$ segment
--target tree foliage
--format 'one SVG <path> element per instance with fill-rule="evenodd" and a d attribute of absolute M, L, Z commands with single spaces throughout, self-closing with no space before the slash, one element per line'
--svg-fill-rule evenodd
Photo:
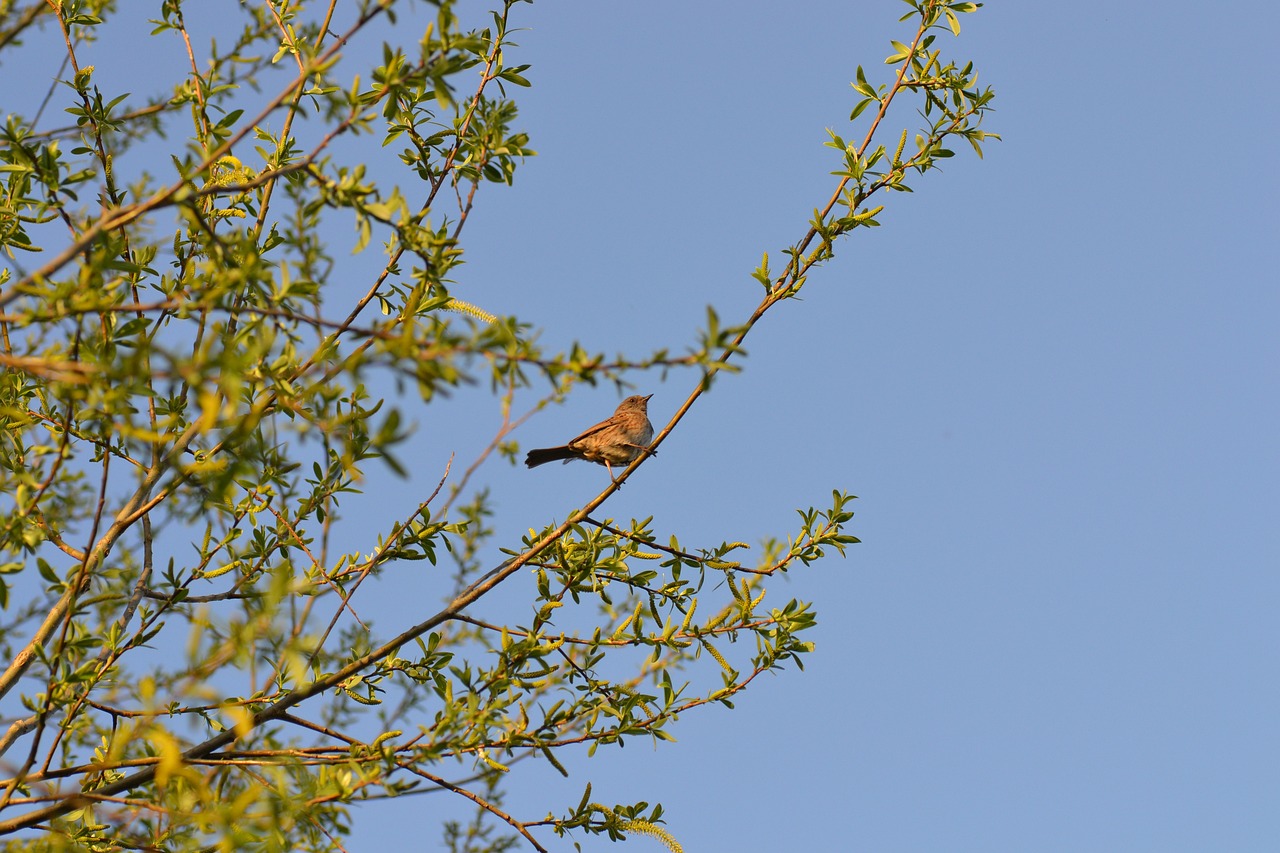
<path fill-rule="evenodd" d="M 66 57 L 48 112 L 4 117 L 0 205 L 0 419 L 0 598 L 2 621 L 0 833 L 55 849 L 337 849 L 363 799 L 447 790 L 476 804 L 476 823 L 444 827 L 451 850 L 543 849 L 550 835 L 650 836 L 674 850 L 659 804 L 600 804 L 588 784 L 578 803 L 548 803 L 547 817 L 506 814 L 501 789 L 519 783 L 520 762 L 544 762 L 563 771 L 560 753 L 641 738 L 664 741 L 678 715 L 714 702 L 730 707 L 761 673 L 801 664 L 814 614 L 808 602 L 764 603 L 769 579 L 850 545 L 851 497 L 835 491 L 825 509 L 801 509 L 795 530 L 763 539 L 753 560 L 740 540 L 687 545 L 643 519 L 622 523 L 597 515 L 617 484 L 520 542 L 495 541 L 481 463 L 515 459 L 516 392 L 544 393 L 535 410 L 586 383 L 627 383 L 646 370 L 686 370 L 689 397 L 654 439 L 656 448 L 733 360 L 756 323 L 797 295 L 846 234 L 877 225 L 878 197 L 935 167 L 958 137 L 980 152 L 992 92 L 978 88 L 973 66 L 947 60 L 935 42 L 979 4 L 910 0 L 904 42 L 894 41 L 885 83 L 857 68 L 851 142 L 833 132 L 834 185 L 796 241 L 753 271 L 760 302 L 729 326 L 713 313 L 687 355 L 612 359 L 582 350 L 544 352 L 528 325 L 450 296 L 470 216 L 484 186 L 509 184 L 532 148 L 518 125 L 515 96 L 537 76 L 507 59 L 522 4 L 503 1 L 477 26 L 444 0 L 409 41 L 396 3 L 235 3 L 235 38 L 202 48 L 183 17 L 191 4 L 164 0 L 150 38 L 181 44 L 188 70 L 150 98 L 113 90 L 82 54 L 111 47 L 117 5 L 109 0 L 10 3 L 0 20 L 0 50 L 32 45 Z M 397 452 L 412 435 L 401 394 L 430 404 L 453 386 L 486 379 L 502 415 L 487 449 L 408 514 L 377 529 L 345 530 L 370 464 L 404 471 Z M 363 617 L 358 593 L 409 560 L 429 563 L 441 604 L 421 623 L 384 629 Z M 533 580 L 526 618 L 487 620 L 477 603 L 518 575 Z M 354 285 L 334 274 L 341 265 L 325 235 L 352 228 L 373 272 Z M 917 105 L 923 128 L 882 136 L 889 107 L 904 100 Z M 384 38 L 378 67 L 356 69 L 346 54 Z M 395 156 L 399 180 L 380 183 L 363 163 Z"/>

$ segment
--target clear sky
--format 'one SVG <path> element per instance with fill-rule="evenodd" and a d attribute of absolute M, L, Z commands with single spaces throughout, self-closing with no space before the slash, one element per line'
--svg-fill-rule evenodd
<path fill-rule="evenodd" d="M 981 162 L 966 151 L 889 203 L 878 233 L 859 232 L 791 305 L 750 338 L 745 373 L 723 381 L 608 509 L 717 539 L 785 527 L 790 512 L 840 487 L 860 496 L 851 558 L 820 563 L 770 594 L 815 599 L 821 619 L 807 671 L 768 680 L 734 710 L 687 717 L 663 751 L 630 748 L 584 771 L 603 789 L 667 803 L 670 829 L 689 851 L 724 849 L 714 838 L 729 829 L 739 851 L 1274 850 L 1280 843 L 1280 546 L 1278 182 L 1272 142 L 1280 129 L 1267 59 L 1248 34 L 1275 31 L 1276 7 L 1260 3 L 993 3 L 965 19 L 956 54 L 973 59 L 998 96 L 989 128 L 1004 135 Z M 715 4 L 540 4 L 520 14 L 534 87 L 523 107 L 537 157 L 499 211 L 486 207 L 493 243 L 472 257 L 475 291 L 547 329 L 546 335 L 609 350 L 680 344 L 711 303 L 727 321 L 746 316 L 757 294 L 745 275 L 762 250 L 779 251 L 828 191 L 833 163 L 823 128 L 845 129 L 855 65 L 879 72 L 904 6 L 898 2 Z M 561 495 L 566 509 L 598 485 L 598 472 L 582 465 L 499 490 L 512 503 Z M 691 381 L 677 379 L 651 389 L 658 416 L 680 404 Z M 613 397 L 562 415 L 568 427 L 610 410 Z"/>
<path fill-rule="evenodd" d="M 660 801 L 684 850 L 771 851 L 1273 851 L 1280 848 L 1280 388 L 1277 121 L 1272 42 L 1280 16 L 1272 3 L 993 2 L 969 17 L 950 54 L 973 60 L 998 97 L 985 128 L 1003 135 L 980 162 L 969 149 L 885 202 L 880 229 L 860 231 L 748 340 L 743 374 L 723 378 L 602 513 L 623 520 L 654 515 L 656 528 L 697 546 L 792 532 L 796 508 L 827 504 L 832 488 L 860 495 L 851 529 L 864 543 L 773 584 L 768 601 L 814 600 L 820 621 L 806 669 L 760 680 L 736 705 L 685 716 L 659 751 L 639 741 L 570 763 L 571 780 L 522 764 L 511 775 L 507 811 L 530 819 L 575 805 L 588 779 L 602 802 Z M 520 117 L 535 150 L 511 189 L 486 188 L 469 229 L 455 296 L 542 327 L 546 343 L 641 356 L 662 346 L 683 350 L 712 304 L 727 324 L 745 319 L 760 296 L 749 270 L 798 238 L 834 183 L 825 127 L 846 133 L 856 65 L 885 83 L 889 39 L 909 34 L 897 0 L 792 3 L 542 2 L 513 10 L 521 46 L 507 62 L 531 64 Z M 494 461 L 482 475 L 498 501 L 498 545 L 571 512 L 603 487 L 604 470 L 586 464 L 519 470 Z M 479 409 L 474 391 L 418 414 L 421 432 L 406 454 L 421 477 L 377 482 L 376 501 L 343 503 L 355 525 L 429 494 L 452 451 L 467 460 L 488 434 L 461 415 Z M 440 815 L 462 813 L 438 795 L 358 807 L 348 850 L 435 849 Z M 517 436 L 524 447 L 560 442 L 612 411 L 619 395 L 603 386 L 533 420 Z M 374 617 L 390 634 L 435 609 L 436 593 L 415 567 Z M 697 378 L 676 373 L 641 385 L 659 426 L 687 396 Z M 663 850 L 657 840 L 635 837 L 626 850 Z M 603 841 L 579 837 L 585 851 L 617 849 Z"/>
<path fill-rule="evenodd" d="M 650 795 L 668 806 L 668 827 L 690 852 L 727 849 L 714 839 L 729 831 L 738 851 L 1274 850 L 1280 847 L 1280 454 L 1277 117 L 1269 50 L 1250 36 L 1275 32 L 1276 6 L 1262 3 L 993 3 L 965 18 L 955 55 L 972 59 L 998 95 L 988 128 L 1005 136 L 980 161 L 967 150 L 887 203 L 880 230 L 858 232 L 809 283 L 802 303 L 785 306 L 750 338 L 744 374 L 723 380 L 606 510 L 716 541 L 787 530 L 793 508 L 822 502 L 833 487 L 860 495 L 852 553 L 799 572 L 769 595 L 814 599 L 821 619 L 807 671 L 768 679 L 737 706 L 681 720 L 677 744 L 600 753 L 565 786 L 571 800 L 585 777 L 621 801 Z M 903 38 L 897 1 L 717 4 L 542 3 L 521 11 L 523 60 L 534 64 L 522 113 L 538 152 L 500 205 L 486 204 L 461 294 L 536 322 L 549 338 L 612 351 L 683 345 L 710 303 L 728 323 L 746 316 L 758 294 L 746 275 L 761 254 L 791 242 L 832 185 L 824 127 L 845 131 L 857 64 L 885 79 L 889 38 Z M 533 502 L 551 501 L 558 519 L 601 484 L 594 467 L 494 474 L 515 531 Z M 528 439 L 564 435 L 610 411 L 617 398 L 605 389 L 527 426 Z M 680 405 L 693 379 L 677 377 L 649 388 L 658 418 Z M 387 820 L 356 835 L 393 843 L 405 824 Z M 517 784 L 509 805 L 536 809 L 546 788 L 523 793 Z"/>

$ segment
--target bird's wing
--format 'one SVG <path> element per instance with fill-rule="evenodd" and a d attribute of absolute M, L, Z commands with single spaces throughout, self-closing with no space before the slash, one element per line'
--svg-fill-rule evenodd
<path fill-rule="evenodd" d="M 611 417 L 589 428 L 568 442 L 566 446 L 571 446 L 580 441 L 594 434 L 611 425 L 612 421 Z"/>

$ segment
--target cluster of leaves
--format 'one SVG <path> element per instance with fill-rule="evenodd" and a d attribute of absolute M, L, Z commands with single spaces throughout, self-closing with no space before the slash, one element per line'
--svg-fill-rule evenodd
<path fill-rule="evenodd" d="M 439 0 L 412 51 L 384 42 L 379 66 L 349 73 L 345 52 L 399 21 L 394 1 L 333 4 L 243 2 L 229 48 L 197 56 L 182 0 L 164 0 L 151 37 L 180 43 L 188 61 L 169 91 L 142 102 L 108 89 L 79 57 L 89 43 L 106 44 L 118 11 L 110 0 L 61 0 L 3 13 L 0 50 L 56 32 L 66 71 L 49 101 L 64 104 L 70 126 L 8 114 L 0 150 L 0 366 L 0 645 L 8 662 L 0 676 L 0 751 L 8 760 L 0 788 L 0 834 L 46 831 L 49 846 L 91 849 L 336 849 L 351 827 L 350 805 L 362 799 L 450 791 L 476 805 L 476 822 L 444 827 L 453 850 L 507 850 L 518 837 L 541 851 L 535 832 L 647 835 L 677 850 L 658 805 L 581 803 L 539 820 L 506 813 L 500 787 L 519 761 L 542 761 L 565 773 L 559 754 L 645 738 L 661 742 L 680 713 L 714 702 L 728 706 L 762 673 L 801 662 L 814 611 L 801 601 L 765 606 L 767 579 L 849 545 L 850 497 L 837 491 L 828 510 L 804 510 L 791 537 L 765 540 L 754 564 L 739 563 L 743 541 L 691 549 L 640 520 L 623 526 L 595 515 L 615 484 L 556 525 L 529 534 L 495 565 L 490 495 L 470 482 L 490 454 L 515 455 L 513 395 L 540 382 L 550 389 L 539 407 L 585 382 L 623 382 L 635 371 L 686 366 L 699 373 L 687 403 L 655 440 L 660 443 L 718 374 L 730 369 L 750 329 L 778 302 L 795 295 L 841 235 L 876 222 L 867 200 L 950 155 L 945 141 L 959 135 L 978 147 L 991 92 L 976 90 L 972 68 L 942 63 L 931 32 L 976 4 L 911 1 L 918 33 L 888 61 L 899 69 L 892 83 L 872 88 L 859 68 L 855 114 L 877 107 L 860 146 L 832 137 L 843 158 L 838 187 L 776 274 L 760 265 L 764 298 L 743 324 L 722 327 L 715 313 L 687 355 L 610 359 L 578 349 L 546 354 L 523 324 L 455 298 L 448 290 L 481 187 L 509 184 L 530 149 L 509 93 L 529 84 L 526 66 L 506 64 L 515 0 L 503 0 L 482 25 L 465 25 L 450 0 Z M 503 413 L 489 445 L 455 482 L 341 550 L 343 504 L 357 501 L 366 466 L 376 461 L 403 473 L 396 449 L 411 435 L 403 409 L 373 375 L 411 384 L 422 403 L 484 375 Z M 382 635 L 356 608 L 358 590 L 407 560 L 435 563 L 447 554 L 453 565 L 437 613 Z M 872 144 L 888 108 L 902 92 L 920 94 L 927 123 L 910 158 Z M 515 576 L 533 577 L 530 618 L 522 625 L 484 619 L 477 602 Z M 339 141 L 364 137 L 394 153 L 406 181 L 385 186 L 337 153 Z M 328 237 L 344 222 L 356 232 L 351 249 L 367 255 L 376 235 L 383 254 L 355 290 Z"/>

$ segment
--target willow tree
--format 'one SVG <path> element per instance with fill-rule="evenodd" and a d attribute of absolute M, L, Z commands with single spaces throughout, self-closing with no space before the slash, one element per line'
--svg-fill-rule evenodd
<path fill-rule="evenodd" d="M 753 271 L 759 299 L 729 325 L 712 314 L 687 356 L 638 355 L 632 360 L 542 350 L 528 325 L 449 294 L 470 217 L 482 186 L 510 184 L 531 151 L 512 97 L 537 77 L 504 57 L 524 6 L 502 1 L 478 27 L 462 24 L 452 3 L 440 0 L 426 25 L 409 34 L 394 3 L 234 3 L 234 39 L 215 44 L 188 29 L 181 0 L 165 0 L 149 38 L 182 46 L 186 67 L 147 96 L 114 92 L 82 54 L 140 49 L 113 31 L 119 12 L 110 0 L 37 0 L 5 6 L 0 50 L 36 49 L 63 58 L 63 74 L 34 115 L 5 117 L 0 215 L 0 418 L 2 623 L 0 832 L 20 843 L 83 849 L 336 849 L 367 798 L 445 790 L 475 804 L 475 831 L 444 827 L 455 849 L 545 848 L 551 835 L 650 835 L 677 850 L 661 823 L 662 806 L 614 803 L 591 789 L 536 816 L 505 813 L 500 794 L 538 761 L 563 771 L 563 752 L 638 738 L 662 742 L 677 716 L 714 702 L 731 707 L 761 673 L 800 664 L 814 618 L 809 602 L 763 603 L 769 580 L 849 545 L 850 497 L 840 491 L 788 531 L 759 532 L 755 551 L 739 540 L 683 544 L 647 521 L 612 522 L 596 512 L 647 456 L 559 522 L 514 541 L 494 541 L 484 471 L 517 460 L 515 394 L 561 403 L 585 383 L 628 383 L 655 368 L 686 376 L 687 398 L 653 440 L 656 450 L 733 360 L 754 327 L 797 296 L 846 235 L 878 224 L 879 199 L 934 168 L 958 138 L 980 152 L 991 94 L 937 46 L 977 4 L 913 0 L 883 77 L 856 69 L 850 138 L 832 133 L 834 182 L 794 239 Z M 416 509 L 377 528 L 343 526 L 371 496 L 360 491 L 371 465 L 401 470 L 396 451 L 411 435 L 403 405 L 431 405 L 452 386 L 485 377 L 495 399 L 492 440 L 476 460 L 460 460 Z M 373 627 L 361 616 L 360 593 L 425 559 L 437 602 L 419 623 Z M 325 234 L 354 225 L 371 272 L 356 288 L 338 278 Z M 497 625 L 477 605 L 517 575 L 531 579 L 526 618 Z M 886 129 L 890 106 L 914 102 L 923 123 L 915 132 Z M 396 164 L 400 181 L 376 182 L 364 163 Z M 382 64 L 353 68 L 357 45 Z"/>

